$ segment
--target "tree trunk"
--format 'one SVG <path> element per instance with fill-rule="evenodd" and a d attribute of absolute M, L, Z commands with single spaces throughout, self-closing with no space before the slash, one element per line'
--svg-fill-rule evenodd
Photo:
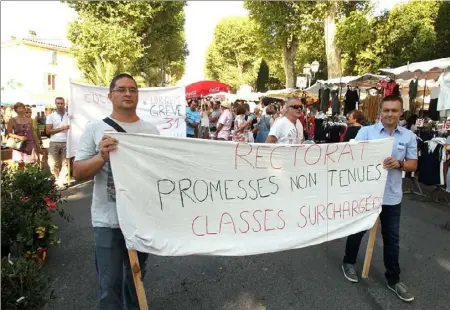
<path fill-rule="evenodd" d="M 162 61 L 161 72 L 161 86 L 163 86 L 164 87 L 166 83 L 166 74 L 165 65 L 164 61 Z"/>
<path fill-rule="evenodd" d="M 341 65 L 341 52 L 339 48 L 338 49 L 335 42 L 336 28 L 336 17 L 339 5 L 337 1 L 330 1 L 330 6 L 327 12 L 327 16 L 325 20 L 324 28 L 325 32 L 325 42 L 327 61 L 328 75 L 328 79 L 340 77 L 342 76 Z"/>
<path fill-rule="evenodd" d="M 283 63 L 286 79 L 285 88 L 295 88 L 296 82 L 294 61 L 296 54 L 299 42 L 296 36 L 294 35 L 290 38 L 288 38 L 283 46 L 282 53 Z"/>

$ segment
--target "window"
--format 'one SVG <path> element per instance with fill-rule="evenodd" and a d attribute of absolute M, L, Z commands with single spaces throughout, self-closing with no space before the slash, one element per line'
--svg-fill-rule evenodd
<path fill-rule="evenodd" d="M 51 73 L 47 74 L 47 89 L 50 90 L 55 90 L 55 85 L 56 75 L 54 74 L 49 74 Z"/>
<path fill-rule="evenodd" d="M 52 55 L 51 62 L 52 65 L 57 65 L 57 53 L 56 51 L 52 51 Z"/>

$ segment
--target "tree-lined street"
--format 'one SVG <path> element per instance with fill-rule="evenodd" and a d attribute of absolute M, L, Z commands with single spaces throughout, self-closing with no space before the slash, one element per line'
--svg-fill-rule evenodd
<path fill-rule="evenodd" d="M 166 257 L 150 256 L 144 283 L 150 309 L 326 309 L 447 309 L 450 301 L 446 287 L 450 287 L 450 232 L 442 227 L 450 217 L 450 209 L 446 206 L 420 201 L 417 196 L 405 195 L 402 211 L 400 249 L 401 278 L 415 295 L 416 300 L 407 306 L 385 287 L 381 235 L 377 239 L 369 279 L 353 284 L 344 279 L 340 268 L 344 247 L 344 239 L 302 249 L 262 255 L 243 257 L 218 257 L 210 256 Z M 46 271 L 52 277 L 57 298 L 51 305 L 51 309 L 94 309 L 97 301 L 97 285 L 95 268 L 92 226 L 90 222 L 91 182 L 68 189 L 68 200 L 64 207 L 75 219 L 72 223 L 60 225 L 59 235 L 62 244 L 51 249 Z M 364 253 L 362 248 L 357 266 L 361 271 Z"/>

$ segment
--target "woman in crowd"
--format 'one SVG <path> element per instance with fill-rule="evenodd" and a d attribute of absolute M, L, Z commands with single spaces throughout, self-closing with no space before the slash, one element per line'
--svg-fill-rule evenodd
<path fill-rule="evenodd" d="M 250 111 L 250 107 L 248 103 L 245 103 L 241 106 L 244 106 L 245 110 L 245 117 L 244 115 L 245 123 L 241 126 L 241 130 L 247 130 L 249 136 L 248 138 L 248 142 L 254 142 L 256 135 L 255 127 L 257 123 L 257 118 L 255 114 L 251 112 Z"/>
<path fill-rule="evenodd" d="M 240 105 L 236 106 L 235 111 L 236 115 L 234 121 L 234 129 L 232 137 L 232 141 L 237 142 L 248 142 L 249 140 L 249 130 L 247 126 L 246 127 L 247 121 L 246 123 L 245 117 L 246 109 L 244 105 Z"/>
<path fill-rule="evenodd" d="M 341 137 L 341 142 L 347 142 L 355 138 L 358 132 L 361 128 L 364 121 L 364 118 L 363 113 L 357 110 L 353 110 L 348 113 L 347 118 L 347 125 L 348 125 L 346 129 Z"/>
<path fill-rule="evenodd" d="M 38 154 L 41 153 L 40 143 L 33 133 L 33 128 L 31 116 L 27 117 L 26 112 L 26 106 L 22 103 L 19 102 L 14 105 L 14 110 L 17 114 L 17 117 L 11 118 L 8 123 L 7 132 L 8 137 L 14 139 L 19 143 L 15 145 L 21 144 L 20 148 L 13 149 L 13 153 L 12 158 L 15 162 L 22 164 L 36 162 L 39 160 Z"/>
<path fill-rule="evenodd" d="M 203 103 L 202 106 L 200 116 L 201 116 L 200 131 L 199 138 L 204 139 L 210 139 L 209 122 L 210 110 L 209 103 Z"/>
<path fill-rule="evenodd" d="M 275 106 L 271 104 L 267 106 L 265 110 L 265 114 L 260 117 L 257 127 L 258 128 L 257 135 L 255 141 L 257 143 L 265 143 L 266 140 L 271 126 L 275 120 L 274 118 L 275 110 Z"/>
<path fill-rule="evenodd" d="M 210 128 L 210 133 L 215 134 L 215 133 L 217 130 L 217 123 L 219 119 L 221 114 L 220 107 L 220 101 L 216 101 L 214 102 L 213 103 L 213 108 L 210 114 L 209 120 Z"/>

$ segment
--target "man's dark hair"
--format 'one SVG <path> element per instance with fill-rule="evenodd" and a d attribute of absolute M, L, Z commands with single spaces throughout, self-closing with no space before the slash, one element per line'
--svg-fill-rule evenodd
<path fill-rule="evenodd" d="M 381 106 L 383 106 L 383 103 L 389 101 L 396 101 L 400 102 L 401 108 L 403 108 L 403 99 L 399 96 L 392 94 L 387 96 L 382 99 Z"/>
<path fill-rule="evenodd" d="M 112 91 L 115 87 L 115 85 L 117 81 L 123 78 L 127 78 L 133 80 L 137 88 L 137 84 L 134 78 L 130 75 L 126 73 L 121 73 L 113 78 L 111 82 L 109 87 L 109 91 L 112 92 Z"/>
<path fill-rule="evenodd" d="M 57 100 L 63 100 L 65 102 L 64 98 L 62 97 L 56 97 L 55 100 L 55 104 Z"/>

